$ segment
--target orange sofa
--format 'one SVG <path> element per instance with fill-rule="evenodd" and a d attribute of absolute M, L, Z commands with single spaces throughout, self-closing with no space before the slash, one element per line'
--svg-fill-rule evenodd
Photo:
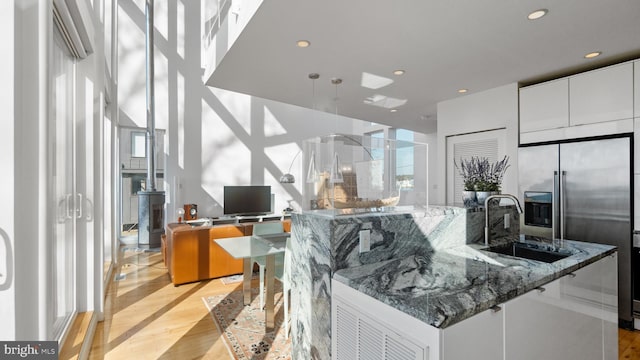
<path fill-rule="evenodd" d="M 253 224 L 249 223 L 193 227 L 184 223 L 171 223 L 166 226 L 166 251 L 167 266 L 171 280 L 175 286 L 176 285 L 236 274 L 241 274 L 243 270 L 242 259 L 235 259 L 213 241 L 220 238 L 238 237 L 252 234 Z M 284 231 L 290 232 L 290 220 L 283 220 Z"/>

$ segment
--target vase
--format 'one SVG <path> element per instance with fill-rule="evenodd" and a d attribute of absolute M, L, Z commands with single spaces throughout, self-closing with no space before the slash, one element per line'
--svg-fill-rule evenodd
<path fill-rule="evenodd" d="M 485 202 L 488 197 L 492 195 L 497 195 L 501 193 L 498 191 L 476 191 L 476 196 L 479 206 L 484 206 Z"/>
<path fill-rule="evenodd" d="M 478 203 L 476 195 L 476 191 L 472 191 L 464 190 L 462 193 L 462 198 L 464 206 L 464 207 L 469 208 L 475 207 L 479 204 Z"/>

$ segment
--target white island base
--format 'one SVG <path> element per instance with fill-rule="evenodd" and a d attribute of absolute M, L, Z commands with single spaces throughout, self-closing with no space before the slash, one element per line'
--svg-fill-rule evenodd
<path fill-rule="evenodd" d="M 434 327 L 356 290 L 336 280 L 332 280 L 332 360 L 351 360 L 355 359 L 432 360 L 482 359 L 489 360 L 534 360 L 545 359 L 618 360 L 617 252 L 576 271 L 499 305 L 443 329 Z"/>

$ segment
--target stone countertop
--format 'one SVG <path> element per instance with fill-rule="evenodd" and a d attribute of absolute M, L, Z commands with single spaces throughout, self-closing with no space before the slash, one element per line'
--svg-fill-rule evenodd
<path fill-rule="evenodd" d="M 340 270 L 333 275 L 334 279 L 437 328 L 445 328 L 499 304 L 507 301 L 579 269 L 615 252 L 615 247 L 606 245 L 564 240 L 563 249 L 568 250 L 573 255 L 552 263 L 546 263 L 503 255 L 480 250 L 485 246 L 467 245 L 433 252 L 427 255 L 418 256 L 414 255 L 400 259 L 396 259 Z M 528 239 L 525 241 L 541 241 Z"/>
<path fill-rule="evenodd" d="M 347 223 L 351 222 L 359 218 L 378 217 L 392 217 L 403 216 L 408 218 L 413 217 L 420 217 L 439 216 L 452 213 L 465 213 L 469 210 L 459 207 L 435 205 L 429 205 L 428 207 L 408 206 L 383 207 L 378 209 L 368 208 L 329 209 L 313 210 L 305 210 L 301 213 L 293 213 L 293 215 L 300 215 L 323 218 L 328 218 Z"/>

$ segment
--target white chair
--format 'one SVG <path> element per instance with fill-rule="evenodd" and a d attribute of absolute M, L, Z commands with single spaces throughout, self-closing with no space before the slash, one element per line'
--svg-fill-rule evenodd
<path fill-rule="evenodd" d="M 253 235 L 262 235 L 282 233 L 284 232 L 284 230 L 282 222 L 268 222 L 266 223 L 258 223 L 253 225 Z M 264 284 L 265 276 L 264 271 L 266 264 L 266 256 L 251 257 L 251 263 L 257 263 L 259 267 L 260 293 L 259 292 L 260 305 L 260 309 L 264 309 Z M 275 260 L 276 268 L 284 266 L 284 254 L 275 254 Z"/>
<path fill-rule="evenodd" d="M 290 326 L 289 317 L 289 301 L 291 286 L 291 237 L 288 237 L 286 241 L 286 246 L 284 254 L 284 260 L 282 264 L 276 264 L 275 273 L 275 278 L 279 280 L 282 284 L 283 288 L 283 297 L 284 315 L 285 333 L 285 337 L 288 338 Z"/>

